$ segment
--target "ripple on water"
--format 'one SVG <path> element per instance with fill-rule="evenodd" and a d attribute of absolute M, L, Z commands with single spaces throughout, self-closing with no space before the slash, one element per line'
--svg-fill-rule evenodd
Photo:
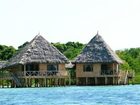
<path fill-rule="evenodd" d="M 139 105 L 140 101 L 140 85 L 131 85 L 127 86 L 95 86 L 89 87 L 91 86 L 81 87 L 61 87 L 43 88 L 20 88 L 14 89 L 16 88 L 8 89 L 0 89 L 0 105 Z"/>

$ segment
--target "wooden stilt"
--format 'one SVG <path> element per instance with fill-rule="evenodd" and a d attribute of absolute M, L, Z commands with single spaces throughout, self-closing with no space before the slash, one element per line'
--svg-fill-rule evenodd
<path fill-rule="evenodd" d="M 68 80 L 69 78 L 68 82 L 69 80 L 69 87 L 71 84 L 71 78 L 69 76 Z"/>
<path fill-rule="evenodd" d="M 79 85 L 79 81 L 77 76 L 76 81 L 76 85 Z"/>
<path fill-rule="evenodd" d="M 86 78 L 86 85 L 88 85 L 88 78 L 86 76 L 85 80 Z"/>
<path fill-rule="evenodd" d="M 46 78 L 44 78 L 44 87 L 46 87 Z"/>
<path fill-rule="evenodd" d="M 98 85 L 97 77 L 95 77 L 95 85 Z"/>
<path fill-rule="evenodd" d="M 115 79 L 116 78 L 112 77 L 113 81 L 113 86 L 115 83 Z"/>
<path fill-rule="evenodd" d="M 48 88 L 50 85 L 50 79 L 48 77 L 47 82 Z"/>
<path fill-rule="evenodd" d="M 1 78 L 0 80 L 0 89 L 1 87 Z"/>
<path fill-rule="evenodd" d="M 105 79 L 105 85 L 107 85 L 108 78 L 106 76 Z"/>
<path fill-rule="evenodd" d="M 62 79 L 64 80 L 64 86 L 66 86 L 66 78 Z"/>
<path fill-rule="evenodd" d="M 2 80 L 2 88 L 4 88 L 4 80 Z"/>

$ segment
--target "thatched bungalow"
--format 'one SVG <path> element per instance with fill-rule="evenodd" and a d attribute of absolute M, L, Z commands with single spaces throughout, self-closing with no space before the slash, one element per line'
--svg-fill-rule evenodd
<path fill-rule="evenodd" d="M 2 71 L 8 71 L 11 77 L 8 78 L 11 79 L 11 82 L 10 82 L 13 87 L 16 86 L 22 87 L 41 86 L 48 86 L 52 85 L 54 86 L 61 85 L 65 85 L 66 83 L 66 79 L 68 78 L 68 74 L 65 68 L 65 64 L 68 63 L 68 59 L 56 48 L 47 41 L 40 35 L 37 35 L 33 40 L 22 49 L 14 56 L 4 65 L 2 67 Z"/>
<path fill-rule="evenodd" d="M 97 34 L 97 35 L 91 39 L 89 43 L 87 44 L 83 50 L 77 57 L 75 60 L 76 68 L 76 75 L 77 85 L 115 85 L 119 84 L 120 80 L 120 73 L 119 64 L 123 63 L 122 62 L 122 61 L 111 49 L 106 43 L 101 36 Z"/>

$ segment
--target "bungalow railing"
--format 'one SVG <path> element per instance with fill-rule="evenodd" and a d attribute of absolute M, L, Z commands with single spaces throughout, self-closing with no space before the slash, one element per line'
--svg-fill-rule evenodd
<path fill-rule="evenodd" d="M 120 73 L 115 71 L 113 73 L 113 70 L 101 70 L 101 75 L 118 75 Z"/>
<path fill-rule="evenodd" d="M 20 76 L 49 76 L 47 77 L 52 76 L 67 76 L 67 72 L 66 71 L 62 72 L 64 71 L 26 71 L 22 72 L 17 72 L 16 74 Z"/>

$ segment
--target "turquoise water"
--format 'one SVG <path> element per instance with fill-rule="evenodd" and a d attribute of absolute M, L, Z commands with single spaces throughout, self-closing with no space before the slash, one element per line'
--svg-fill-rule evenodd
<path fill-rule="evenodd" d="M 127 86 L 98 86 L 88 87 L 90 86 L 84 87 L 60 87 L 42 88 L 14 88 L 0 89 L 0 105 L 140 105 L 140 85 L 131 85 Z"/>

